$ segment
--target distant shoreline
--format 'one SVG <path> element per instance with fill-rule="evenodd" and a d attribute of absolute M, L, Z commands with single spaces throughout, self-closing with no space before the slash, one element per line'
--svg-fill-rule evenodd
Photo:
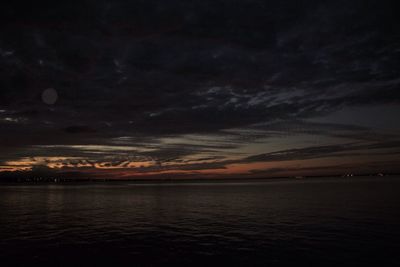
<path fill-rule="evenodd" d="M 282 180 L 304 180 L 330 178 L 350 179 L 359 178 L 375 178 L 379 179 L 400 177 L 400 174 L 387 174 L 383 175 L 373 174 L 365 174 L 361 175 L 346 176 L 340 175 L 314 176 L 290 177 L 263 177 L 241 178 L 203 178 L 205 179 L 197 178 L 190 179 L 186 178 L 167 178 L 161 179 L 163 178 L 121 179 L 95 179 L 53 178 L 55 179 L 50 178 L 42 180 L 29 181 L 25 180 L 21 181 L 11 180 L 0 180 L 0 185 L 43 185 L 47 184 L 51 185 L 58 184 L 66 185 L 71 184 L 100 184 L 105 183 L 109 184 L 116 183 L 126 183 L 126 182 L 142 184 L 143 183 L 211 183 L 240 182 L 244 183 L 249 182 L 264 182 Z"/>

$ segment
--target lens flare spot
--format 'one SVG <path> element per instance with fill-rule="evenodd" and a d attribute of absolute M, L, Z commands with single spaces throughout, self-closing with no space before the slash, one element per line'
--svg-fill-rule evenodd
<path fill-rule="evenodd" d="M 51 88 L 44 90 L 42 94 L 42 100 L 45 104 L 50 105 L 54 105 L 56 103 L 58 98 L 58 94 L 56 90 L 52 88 Z"/>

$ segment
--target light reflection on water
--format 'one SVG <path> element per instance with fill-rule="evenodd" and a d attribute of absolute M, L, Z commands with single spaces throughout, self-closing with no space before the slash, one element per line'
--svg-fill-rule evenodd
<path fill-rule="evenodd" d="M 357 264 L 396 264 L 400 258 L 397 253 L 400 235 L 400 178 L 369 178 L 335 179 L 255 181 L 222 182 L 134 183 L 16 186 L 0 186 L 0 257 L 7 265 L 68 266 L 80 264 L 87 266 L 111 265 L 120 266 L 144 266 L 225 264 L 251 266 L 298 264 L 348 265 Z"/>

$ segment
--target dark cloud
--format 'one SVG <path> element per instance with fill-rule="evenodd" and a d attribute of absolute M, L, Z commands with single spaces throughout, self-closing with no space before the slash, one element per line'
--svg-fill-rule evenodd
<path fill-rule="evenodd" d="M 390 142 L 384 142 L 368 144 L 363 144 L 351 143 L 335 145 L 317 146 L 303 148 L 297 149 L 292 149 L 256 155 L 251 156 L 245 159 L 245 161 L 250 162 L 255 162 L 264 161 L 271 162 L 275 161 L 296 160 L 313 159 L 317 158 L 330 157 L 339 157 L 351 155 L 351 156 L 358 155 L 368 155 L 364 150 L 368 150 L 371 155 L 373 155 L 377 152 L 373 152 L 370 150 L 379 149 L 394 149 L 396 150 L 391 152 L 397 155 L 400 151 L 400 141 L 394 141 Z M 383 154 L 388 154 L 388 152 L 384 152 Z"/>
<path fill-rule="evenodd" d="M 3 5 L 1 10 L 0 39 L 0 143 L 3 152 L 2 163 L 23 157 L 80 157 L 90 161 L 124 167 L 132 160 L 152 160 L 158 164 L 169 162 L 186 162 L 187 166 L 179 169 L 203 168 L 190 161 L 226 160 L 236 153 L 243 153 L 242 157 L 250 161 L 259 158 L 273 161 L 281 157 L 273 154 L 253 155 L 248 151 L 241 150 L 243 146 L 256 142 L 267 142 L 266 138 L 286 138 L 303 134 L 329 138 L 338 138 L 350 142 L 379 142 L 388 137 L 388 132 L 358 126 L 311 122 L 315 117 L 322 117 L 348 107 L 371 107 L 375 105 L 400 105 L 399 58 L 400 54 L 399 23 L 394 7 L 395 1 L 356 0 L 348 1 L 227 1 L 223 0 L 203 1 L 95 1 L 85 0 L 76 5 L 67 1 L 34 3 L 21 5 L 16 1 Z M 303 151 L 287 150 L 286 157 L 316 158 L 343 149 L 335 145 Z M 41 95 L 49 87 L 57 91 L 58 98 L 54 106 L 43 103 Z M 164 138 L 175 138 L 174 145 L 163 142 Z"/>
<path fill-rule="evenodd" d="M 78 126 L 70 126 L 65 128 L 64 130 L 65 132 L 74 134 L 81 133 L 90 133 L 95 132 L 95 130 L 89 127 L 85 126 L 80 126 L 76 125 Z"/>

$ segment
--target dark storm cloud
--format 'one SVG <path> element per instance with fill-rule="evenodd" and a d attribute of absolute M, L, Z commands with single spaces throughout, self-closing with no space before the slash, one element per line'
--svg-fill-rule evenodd
<path fill-rule="evenodd" d="M 387 136 L 357 126 L 308 122 L 304 120 L 332 113 L 345 107 L 400 104 L 399 77 L 400 42 L 397 15 L 392 1 L 259 1 L 255 0 L 241 1 L 82 1 L 77 5 L 67 2 L 48 3 L 4 4 L 1 11 L 0 40 L 0 143 L 3 148 L 2 162 L 24 157 L 65 155 L 73 157 L 91 158 L 92 164 L 104 162 L 124 167 L 134 157 L 158 162 L 183 161 L 183 157 L 202 153 L 215 154 L 224 149 L 235 149 L 244 144 L 262 139 L 302 133 L 368 141 L 380 141 Z M 187 138 L 188 133 L 209 136 L 199 144 L 177 143 L 168 145 L 159 140 L 165 137 Z M 287 151 L 287 157 L 316 157 L 340 148 L 333 146 L 325 150 Z M 53 87 L 58 92 L 58 100 L 53 106 L 42 102 L 42 91 Z M 276 160 L 277 155 L 265 154 L 248 159 Z M 95 145 L 111 146 L 105 150 L 97 147 L 71 147 L 71 145 Z M 214 143 L 222 135 L 224 142 Z M 124 146 L 127 150 L 116 148 L 112 145 Z M 57 145 L 50 149 L 47 145 Z"/>

